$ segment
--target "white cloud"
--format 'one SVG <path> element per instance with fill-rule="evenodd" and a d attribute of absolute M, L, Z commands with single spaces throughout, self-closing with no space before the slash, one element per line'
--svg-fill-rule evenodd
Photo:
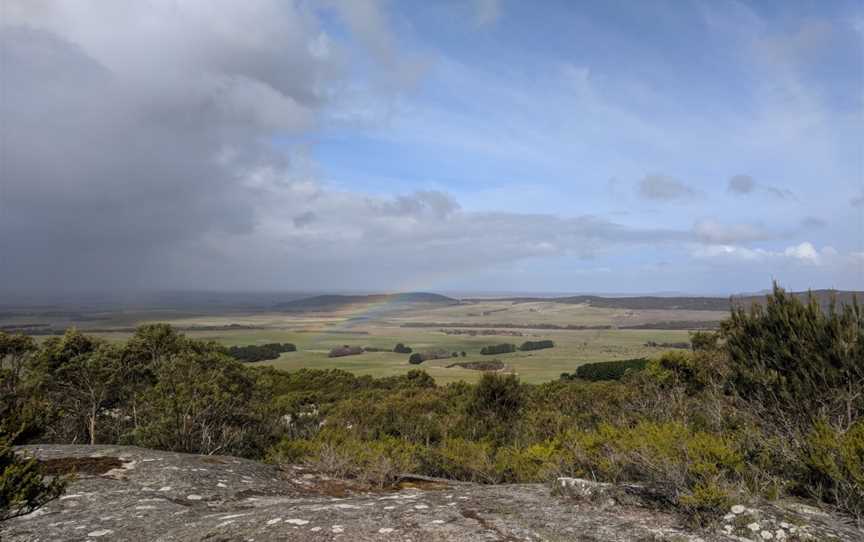
<path fill-rule="evenodd" d="M 750 224 L 725 224 L 710 220 L 700 220 L 694 225 L 694 230 L 699 239 L 708 244 L 725 245 L 769 239 L 775 236 L 773 234 L 761 226 Z"/>
<path fill-rule="evenodd" d="M 789 246 L 782 250 L 771 250 L 759 248 L 751 248 L 726 244 L 716 244 L 694 247 L 691 254 L 698 259 L 721 262 L 736 262 L 795 263 L 800 265 L 813 266 L 820 266 L 836 262 L 839 254 L 834 247 L 826 246 L 819 250 L 811 243 L 806 241 L 797 245 Z"/>
<path fill-rule="evenodd" d="M 808 242 L 803 242 L 796 246 L 792 246 L 785 249 L 784 254 L 785 256 L 797 259 L 810 264 L 819 265 L 821 262 L 822 258 L 820 254 L 812 244 Z"/>

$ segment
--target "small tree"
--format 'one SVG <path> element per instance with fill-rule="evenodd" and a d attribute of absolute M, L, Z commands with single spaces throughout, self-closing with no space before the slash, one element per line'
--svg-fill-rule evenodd
<path fill-rule="evenodd" d="M 97 423 L 103 411 L 119 393 L 119 388 L 123 381 L 124 369 L 120 348 L 107 344 L 101 344 L 94 351 L 77 356 L 59 368 L 56 373 L 57 379 L 56 385 L 58 389 L 57 399 L 59 404 L 68 405 L 69 412 L 76 412 L 86 421 L 86 430 L 91 445 L 97 443 Z"/>
<path fill-rule="evenodd" d="M 423 362 L 424 360 L 423 356 L 419 353 L 413 353 L 409 358 L 409 363 L 414 364 L 419 364 Z"/>
<path fill-rule="evenodd" d="M 39 470 L 38 465 L 35 459 L 25 459 L 17 456 L 4 436 L 0 435 L 0 522 L 30 513 L 40 508 L 50 501 L 58 497 L 64 490 L 67 483 L 65 479 L 57 478 L 46 480 Z"/>

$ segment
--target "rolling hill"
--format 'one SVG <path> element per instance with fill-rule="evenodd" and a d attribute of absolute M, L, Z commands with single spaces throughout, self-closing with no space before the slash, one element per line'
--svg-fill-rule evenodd
<path fill-rule="evenodd" d="M 273 307 L 277 310 L 289 312 L 324 311 L 336 311 L 349 306 L 364 305 L 423 305 L 442 306 L 459 304 L 461 301 L 439 294 L 420 292 L 410 292 L 408 293 L 359 295 L 321 295 L 280 303 Z"/>

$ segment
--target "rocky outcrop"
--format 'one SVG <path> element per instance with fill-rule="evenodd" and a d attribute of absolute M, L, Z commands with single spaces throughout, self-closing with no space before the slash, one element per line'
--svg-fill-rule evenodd
<path fill-rule="evenodd" d="M 406 541 L 657 541 L 826 540 L 849 541 L 864 540 L 863 533 L 823 511 L 798 503 L 774 503 L 762 506 L 735 506 L 719 526 L 704 532 L 688 531 L 673 515 L 631 502 L 612 486 L 574 479 L 560 479 L 554 488 L 540 484 L 488 486 L 440 481 L 408 480 L 398 490 L 371 491 L 299 469 L 282 470 L 265 464 L 231 457 L 200 456 L 114 446 L 30 446 L 19 450 L 42 460 L 54 473 L 76 467 L 79 473 L 64 496 L 32 514 L 1 524 L 0 537 L 3 541 L 106 540 L 143 541 L 272 541 L 277 540 Z"/>

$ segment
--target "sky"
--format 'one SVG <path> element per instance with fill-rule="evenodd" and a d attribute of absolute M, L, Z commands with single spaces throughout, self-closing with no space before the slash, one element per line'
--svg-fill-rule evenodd
<path fill-rule="evenodd" d="M 858 1 L 563 1 L 209 0 L 2 0 L 0 12 L 0 291 L 188 290 L 301 290 L 597 292 L 726 294 L 764 290 L 775 280 L 787 288 L 864 289 L 864 6 Z"/>

